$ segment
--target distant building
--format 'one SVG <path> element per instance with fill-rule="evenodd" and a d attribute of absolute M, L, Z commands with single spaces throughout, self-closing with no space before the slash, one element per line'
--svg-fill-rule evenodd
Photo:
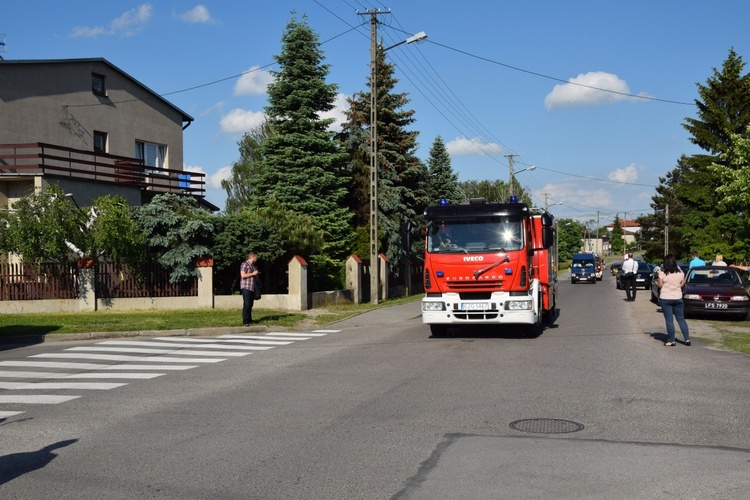
<path fill-rule="evenodd" d="M 622 229 L 623 235 L 624 240 L 626 245 L 630 245 L 635 243 L 638 234 L 640 234 L 641 228 L 639 224 L 635 221 L 631 220 L 625 220 L 623 219 L 619 221 Z M 605 226 L 609 234 L 611 234 L 614 228 L 614 223 Z"/>
<path fill-rule="evenodd" d="M 172 193 L 193 197 L 204 207 L 214 211 L 219 209 L 205 200 L 205 175 L 183 171 L 183 131 L 192 123 L 193 118 L 102 57 L 85 59 L 37 60 L 0 60 L 0 207 L 9 206 L 34 188 L 43 189 L 50 183 L 57 184 L 81 206 L 90 205 L 94 198 L 110 194 L 123 196 L 129 204 L 137 206 L 148 203 L 158 193 Z"/>

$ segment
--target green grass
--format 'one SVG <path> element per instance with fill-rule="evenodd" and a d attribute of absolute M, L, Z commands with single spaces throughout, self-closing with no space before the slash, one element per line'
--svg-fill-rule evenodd
<path fill-rule="evenodd" d="M 0 315 L 0 336 L 6 336 L 75 333 L 141 331 L 241 326 L 241 309 L 160 310 L 106 311 L 71 313 L 45 313 Z M 279 311 L 254 307 L 253 318 L 261 325 L 293 328 L 304 323 L 320 326 L 350 317 L 368 310 L 419 300 L 422 294 L 385 301 L 378 305 L 363 304 L 355 305 L 328 306 L 303 312 Z"/>
<path fill-rule="evenodd" d="M 750 355 L 750 321 L 734 322 L 729 323 L 725 322 L 713 322 L 712 320 L 711 325 L 719 334 L 718 338 L 704 339 L 716 347 Z"/>

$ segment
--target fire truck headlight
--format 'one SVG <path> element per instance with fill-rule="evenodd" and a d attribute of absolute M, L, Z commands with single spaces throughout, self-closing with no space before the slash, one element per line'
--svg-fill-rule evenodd
<path fill-rule="evenodd" d="M 423 302 L 422 305 L 422 310 L 425 311 L 442 311 L 446 310 L 445 305 L 443 302 Z"/>
<path fill-rule="evenodd" d="M 523 310 L 532 310 L 532 302 L 528 300 L 522 300 L 524 301 L 516 300 L 507 301 L 505 305 L 505 310 L 512 310 L 516 311 Z"/>

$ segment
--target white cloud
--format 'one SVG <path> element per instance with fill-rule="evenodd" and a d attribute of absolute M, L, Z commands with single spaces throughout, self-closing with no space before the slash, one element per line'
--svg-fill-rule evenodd
<path fill-rule="evenodd" d="M 210 175 L 206 175 L 206 189 L 221 189 L 221 181 L 230 177 L 231 175 L 231 167 L 226 166 L 220 168 L 214 173 Z M 199 166 L 184 166 L 182 170 L 189 172 L 206 174 L 205 170 Z"/>
<path fill-rule="evenodd" d="M 213 19 L 207 7 L 199 4 L 192 9 L 177 16 L 183 21 L 190 23 L 205 24 L 213 24 L 217 21 Z"/>
<path fill-rule="evenodd" d="M 261 95 L 266 93 L 267 85 L 273 81 L 273 76 L 267 71 L 259 69 L 259 66 L 253 66 L 240 77 L 235 85 L 233 92 L 234 95 Z"/>
<path fill-rule="evenodd" d="M 73 28 L 72 32 L 72 36 L 77 37 L 96 37 L 100 35 L 109 35 L 130 36 L 137 35 L 149 21 L 153 12 L 153 7 L 147 3 L 141 5 L 135 9 L 127 11 L 110 22 L 107 28 L 99 26 L 92 27 L 82 26 Z"/>
<path fill-rule="evenodd" d="M 329 126 L 329 130 L 337 132 L 340 132 L 346 119 L 344 112 L 350 106 L 347 102 L 347 95 L 339 93 L 336 98 L 333 109 L 327 112 L 321 114 L 320 118 L 324 119 L 333 118 L 335 121 Z"/>
<path fill-rule="evenodd" d="M 634 163 L 623 169 L 619 168 L 613 171 L 608 174 L 608 179 L 614 181 L 626 183 L 632 183 L 638 181 L 638 172 L 637 168 Z"/>
<path fill-rule="evenodd" d="M 604 188 L 592 189 L 583 188 L 579 183 L 549 183 L 542 188 L 533 192 L 534 200 L 544 200 L 547 193 L 548 199 L 563 203 L 560 210 L 569 202 L 571 206 L 580 207 L 612 207 L 614 204 L 614 198 L 612 192 Z"/>
<path fill-rule="evenodd" d="M 568 80 L 571 83 L 555 85 L 553 89 L 545 98 L 545 106 L 548 110 L 558 107 L 585 105 L 607 105 L 632 98 L 627 96 L 631 93 L 626 82 L 613 74 L 599 71 L 582 74 Z M 611 92 L 607 92 L 599 89 L 605 89 Z"/>
<path fill-rule="evenodd" d="M 482 138 L 477 137 L 473 139 L 469 139 L 462 137 L 458 137 L 446 144 L 446 149 L 449 155 L 454 156 L 469 156 L 489 154 L 497 154 L 503 152 L 503 148 L 497 144 L 485 142 Z"/>
<path fill-rule="evenodd" d="M 265 116 L 263 112 L 257 112 L 250 110 L 246 110 L 235 108 L 225 115 L 220 120 L 220 124 L 222 131 L 232 134 L 240 134 L 251 131 L 259 126 L 263 123 Z"/>

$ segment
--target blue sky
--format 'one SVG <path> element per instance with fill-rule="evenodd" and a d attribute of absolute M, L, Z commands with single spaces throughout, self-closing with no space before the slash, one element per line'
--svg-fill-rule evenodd
<path fill-rule="evenodd" d="M 414 0 L 373 1 L 369 0 L 287 0 L 242 2 L 126 1 L 39 1 L 5 3 L 0 12 L 0 33 L 6 34 L 6 59 L 105 58 L 194 117 L 196 121 L 185 131 L 184 168 L 208 174 L 207 199 L 223 208 L 226 196 L 218 184 L 238 157 L 237 140 L 262 120 L 268 72 L 281 48 L 280 37 L 294 10 L 319 35 L 330 71 L 328 82 L 337 84 L 341 100 L 365 89 L 369 71 L 369 17 L 356 14 L 379 8 L 379 33 L 387 47 L 423 30 L 429 37 L 424 43 L 401 45 L 388 51 L 388 59 L 396 65 L 397 91 L 409 94 L 419 136 L 418 156 L 425 160 L 436 136 L 441 136 L 451 152 L 452 164 L 460 179 L 509 179 L 508 155 L 513 155 L 518 182 L 532 192 L 535 205 L 550 204 L 554 215 L 609 224 L 615 216 L 631 218 L 647 212 L 659 178 L 674 168 L 680 155 L 699 153 L 682 126 L 686 117 L 695 117 L 696 83 L 705 83 L 733 48 L 750 63 L 750 3 L 745 0 L 671 0 L 626 2 L 533 0 L 523 2 Z"/>

